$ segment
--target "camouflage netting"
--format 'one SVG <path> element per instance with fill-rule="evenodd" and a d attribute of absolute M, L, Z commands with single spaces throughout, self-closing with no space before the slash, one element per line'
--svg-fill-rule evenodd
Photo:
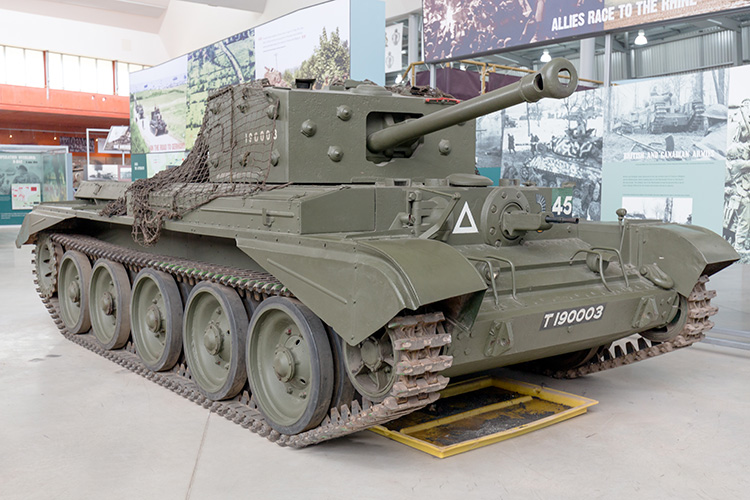
<path fill-rule="evenodd" d="M 267 82 L 262 80 L 253 83 L 227 87 L 214 92 L 209 96 L 202 126 L 192 151 L 181 165 L 161 172 L 151 178 L 135 181 L 123 197 L 108 204 L 100 213 L 107 216 L 126 215 L 128 205 L 134 218 L 132 232 L 135 241 L 147 246 L 158 242 L 165 219 L 178 219 L 193 210 L 219 197 L 248 195 L 266 189 L 266 182 L 270 169 L 276 131 L 275 124 L 278 113 L 278 98 L 265 89 Z"/>
<path fill-rule="evenodd" d="M 454 99 L 453 95 L 444 92 L 439 89 L 428 86 L 397 85 L 385 87 L 393 93 L 406 96 L 428 97 L 437 98 L 447 98 Z"/>

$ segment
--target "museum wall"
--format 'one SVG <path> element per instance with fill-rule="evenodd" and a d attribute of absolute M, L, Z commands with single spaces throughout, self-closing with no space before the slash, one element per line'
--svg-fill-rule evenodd
<path fill-rule="evenodd" d="M 159 34 L 59 18 L 32 14 L 11 10 L 1 10 L 0 15 L 0 26 L 4 45 L 40 50 L 52 50 L 62 53 L 150 65 L 158 64 L 171 57 L 166 48 Z"/>

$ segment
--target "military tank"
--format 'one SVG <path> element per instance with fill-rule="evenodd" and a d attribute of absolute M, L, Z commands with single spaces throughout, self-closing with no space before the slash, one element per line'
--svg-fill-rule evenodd
<path fill-rule="evenodd" d="M 570 202 L 552 199 L 553 189 L 505 183 L 501 187 L 474 173 L 475 117 L 525 101 L 569 96 L 577 86 L 576 70 L 568 61 L 557 59 L 514 84 L 460 104 L 450 99 L 398 96 L 377 85 L 349 83 L 321 91 L 269 87 L 254 83 L 224 88 L 210 95 L 201 133 L 185 163 L 127 188 L 116 182 L 83 182 L 73 202 L 41 204 L 27 215 L 15 243 L 35 245 L 35 271 L 40 295 L 64 336 L 284 446 L 304 447 L 386 422 L 433 403 L 451 378 L 509 365 L 536 362 L 557 375 L 578 376 L 665 353 L 700 340 L 716 310 L 705 287 L 706 278 L 739 258 L 722 237 L 698 227 L 625 219 L 621 210 L 619 223 L 589 223 L 568 215 Z M 611 343 L 638 334 L 623 348 Z"/>
<path fill-rule="evenodd" d="M 646 128 L 649 133 L 656 134 L 668 132 L 698 131 L 703 125 L 703 114 L 706 106 L 700 101 L 695 101 L 680 105 L 674 102 L 672 93 L 659 94 L 654 88 L 650 95 L 646 111 Z"/>
<path fill-rule="evenodd" d="M 168 132 L 167 125 L 163 118 L 161 113 L 158 107 L 156 107 L 152 110 L 149 125 L 151 133 L 155 136 L 163 135 Z"/>

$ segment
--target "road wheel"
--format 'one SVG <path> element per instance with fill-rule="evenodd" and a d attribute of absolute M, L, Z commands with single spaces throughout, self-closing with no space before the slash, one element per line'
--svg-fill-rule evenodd
<path fill-rule="evenodd" d="M 130 314 L 131 288 L 127 271 L 122 264 L 100 258 L 95 265 L 92 272 L 89 298 L 92 329 L 99 342 L 107 349 L 119 349 L 126 344 L 130 334 Z"/>
<path fill-rule="evenodd" d="M 183 347 L 192 378 L 206 397 L 212 400 L 220 400 L 233 397 L 240 391 L 246 380 L 246 375 L 244 359 L 245 353 L 244 345 L 248 322 L 247 315 L 241 299 L 235 290 L 215 283 L 203 282 L 193 288 L 188 298 L 185 308 L 183 326 Z"/>
<path fill-rule="evenodd" d="M 92 327 L 89 314 L 89 286 L 92 272 L 89 260 L 83 253 L 71 250 L 64 254 L 61 262 L 58 276 L 59 302 L 62 319 L 68 331 L 74 334 L 85 333 Z"/>
<path fill-rule="evenodd" d="M 182 336 L 183 308 L 179 290 L 175 281 L 169 274 L 145 267 L 138 274 L 134 282 L 131 303 L 132 332 L 137 354 L 146 366 L 153 371 L 169 370 L 176 364 L 182 350 Z"/>
<path fill-rule="evenodd" d="M 263 301 L 254 313 L 248 332 L 246 359 L 248 376 L 252 393 L 261 411 L 271 427 L 283 434 L 297 434 L 317 426 L 327 414 L 332 398 L 334 379 L 334 365 L 328 336 L 321 320 L 297 300 L 279 297 L 273 297 Z"/>

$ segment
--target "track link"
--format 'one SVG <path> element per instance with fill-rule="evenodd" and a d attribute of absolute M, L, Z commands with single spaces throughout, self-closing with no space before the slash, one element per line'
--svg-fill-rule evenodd
<path fill-rule="evenodd" d="M 545 374 L 556 378 L 575 378 L 633 363 L 671 352 L 677 349 L 687 347 L 702 340 L 705 336 L 705 332 L 713 328 L 714 324 L 708 319 L 718 312 L 718 308 L 710 304 L 711 299 L 716 296 L 716 290 L 706 290 L 705 284 L 709 281 L 708 276 L 702 276 L 687 298 L 687 321 L 681 332 L 674 339 L 664 342 L 653 342 L 641 337 L 634 341 L 627 341 L 623 344 L 618 344 L 606 349 L 601 349 L 592 360 L 581 366 L 566 370 L 552 371 L 546 371 Z"/>
<path fill-rule="evenodd" d="M 131 340 L 125 348 L 118 350 L 106 350 L 91 332 L 75 335 L 67 330 L 61 317 L 57 297 L 47 297 L 37 288 L 42 300 L 62 334 L 68 339 L 180 395 L 209 410 L 282 446 L 301 448 L 356 432 L 393 420 L 434 402 L 439 398 L 439 393 L 448 383 L 448 378 L 437 374 L 451 365 L 452 357 L 439 355 L 441 348 L 451 342 L 451 336 L 444 331 L 444 316 L 440 312 L 417 315 L 396 317 L 386 327 L 399 355 L 396 370 L 397 378 L 389 395 L 380 403 L 353 401 L 349 404 L 330 409 L 330 413 L 318 427 L 296 435 L 283 435 L 274 430 L 264 419 L 247 390 L 231 400 L 213 401 L 204 396 L 190 377 L 189 367 L 183 362 L 167 372 L 153 372 L 145 366 L 137 355 Z M 63 234 L 52 234 L 51 241 L 67 250 L 78 250 L 93 260 L 102 258 L 121 263 L 133 273 L 147 267 L 170 273 L 177 281 L 193 285 L 201 281 L 211 281 L 236 289 L 241 296 L 252 294 L 257 301 L 272 296 L 293 296 L 289 290 L 269 274 L 171 258 L 119 247 L 87 236 Z"/>

